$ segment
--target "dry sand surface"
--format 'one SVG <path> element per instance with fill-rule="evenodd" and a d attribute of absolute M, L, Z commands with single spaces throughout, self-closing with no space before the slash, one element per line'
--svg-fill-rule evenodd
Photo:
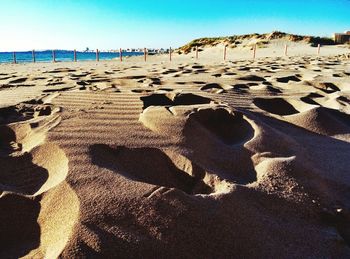
<path fill-rule="evenodd" d="M 146 63 L 137 58 L 127 60 L 122 64 L 118 61 L 69 63 L 0 65 L 0 258 L 7 258 L 314 258 L 350 258 L 350 60 L 343 55 L 344 48 L 321 57 L 302 55 L 290 57 L 271 57 L 221 62 L 214 48 L 200 53 L 207 53 L 207 59 L 193 60 L 193 53 L 175 57 L 171 64 L 165 57 L 153 57 Z"/>

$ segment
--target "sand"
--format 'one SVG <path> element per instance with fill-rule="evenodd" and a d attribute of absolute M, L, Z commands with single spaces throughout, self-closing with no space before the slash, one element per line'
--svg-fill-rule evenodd
<path fill-rule="evenodd" d="M 151 56 L 146 64 L 141 57 L 127 59 L 122 64 L 118 61 L 63 63 L 12 64 L 0 65 L 0 248 L 0 258 L 278 258 L 350 258 L 350 61 L 345 54 L 350 52 L 346 47 L 326 46 L 320 58 L 307 50 L 288 57 L 280 57 L 280 48 L 268 49 L 255 60 L 251 59 L 252 51 L 231 50 L 228 61 L 222 62 L 221 46 L 200 51 L 200 60 L 195 60 L 193 51 L 187 55 L 174 54 L 172 63 L 164 56 Z"/>

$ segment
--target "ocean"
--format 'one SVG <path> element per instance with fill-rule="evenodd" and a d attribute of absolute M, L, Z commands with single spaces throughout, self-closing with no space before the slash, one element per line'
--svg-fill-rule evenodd
<path fill-rule="evenodd" d="M 55 50 L 55 58 L 56 62 L 70 61 L 74 61 L 74 51 L 66 50 Z M 36 62 L 52 62 L 53 59 L 51 50 L 47 50 L 45 51 L 35 51 L 35 56 Z M 33 62 L 32 51 L 25 51 L 23 52 L 16 52 L 16 59 L 17 63 L 24 63 Z M 83 61 L 96 60 L 96 52 L 77 52 L 77 61 Z M 119 52 L 99 52 L 99 60 L 111 60 L 119 57 Z M 0 52 L 0 63 L 13 63 L 13 52 Z M 136 56 L 143 55 L 143 52 L 123 52 L 123 57 L 130 56 Z"/>

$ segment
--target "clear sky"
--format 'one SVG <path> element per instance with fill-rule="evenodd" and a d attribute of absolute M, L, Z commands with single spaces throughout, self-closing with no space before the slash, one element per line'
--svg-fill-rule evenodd
<path fill-rule="evenodd" d="M 240 1 L 226 0 L 145 1 L 119 0 L 0 0 L 0 51 L 40 49 L 82 49 L 88 48 L 112 49 L 134 47 L 177 47 L 186 43 L 194 38 L 210 36 L 224 36 L 257 32 L 262 33 L 278 30 L 298 34 L 308 34 L 322 36 L 331 36 L 333 32 L 342 32 L 350 29 L 350 0 L 267 0 L 263 1 L 251 0 Z"/>

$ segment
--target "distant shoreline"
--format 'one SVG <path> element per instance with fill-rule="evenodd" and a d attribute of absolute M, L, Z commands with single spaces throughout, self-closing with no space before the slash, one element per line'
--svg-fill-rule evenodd
<path fill-rule="evenodd" d="M 15 58 L 17 63 L 30 63 L 34 62 L 33 55 L 32 51 L 17 51 L 19 52 L 0 52 L 0 63 L 14 63 L 14 53 L 15 53 Z M 55 61 L 57 62 L 74 61 L 74 50 L 55 50 Z M 35 51 L 35 62 L 53 62 L 53 50 L 46 50 L 44 51 Z M 89 52 L 80 51 L 76 51 L 77 61 L 91 61 L 96 60 L 96 52 L 89 51 Z M 120 52 L 113 52 L 99 51 L 99 60 L 112 60 L 120 57 Z M 123 57 L 138 56 L 143 55 L 143 52 L 135 51 L 131 52 L 123 52 Z"/>

